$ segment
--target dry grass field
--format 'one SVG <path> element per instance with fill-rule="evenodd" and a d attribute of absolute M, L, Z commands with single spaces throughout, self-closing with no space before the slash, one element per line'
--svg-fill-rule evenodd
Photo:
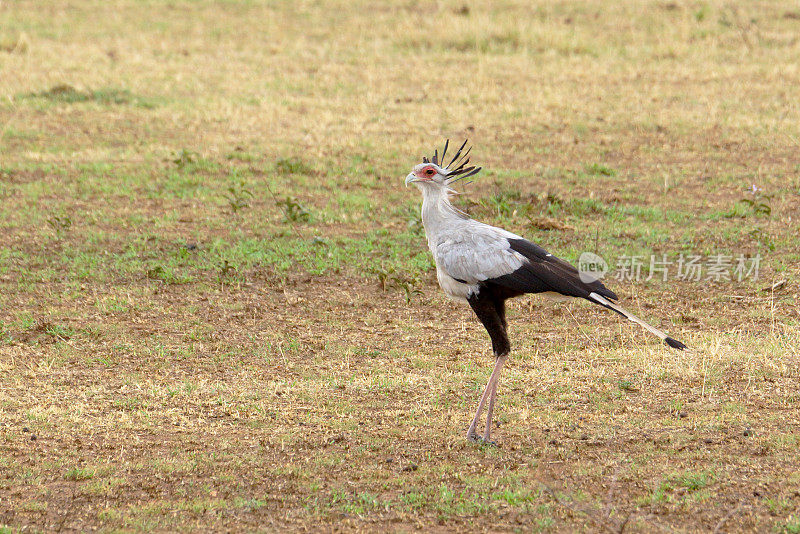
<path fill-rule="evenodd" d="M 183 531 L 800 532 L 800 9 L 795 2 L 655 1 L 592 2 L 344 1 L 17 0 L 0 2 L 0 532 Z M 759 276 L 714 280 L 609 280 L 626 307 L 686 342 L 693 352 L 671 351 L 636 326 L 585 302 L 551 303 L 535 296 L 517 300 L 509 311 L 513 352 L 500 383 L 494 448 L 467 442 L 463 437 L 493 363 L 488 336 L 467 307 L 447 300 L 438 288 L 419 218 L 419 193 L 402 185 L 407 171 L 435 148 L 468 136 L 474 146 L 472 160 L 486 168 L 457 200 L 474 217 L 524 235 L 572 262 L 584 251 L 596 251 L 611 263 L 632 256 L 760 256 Z"/>

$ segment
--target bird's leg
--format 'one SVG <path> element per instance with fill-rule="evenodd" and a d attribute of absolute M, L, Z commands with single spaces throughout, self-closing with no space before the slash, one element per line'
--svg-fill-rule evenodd
<path fill-rule="evenodd" d="M 484 405 L 490 391 L 490 379 L 485 388 L 474 417 L 468 430 L 467 439 L 472 440 L 478 439 L 475 431 L 478 421 L 483 410 Z"/>
<path fill-rule="evenodd" d="M 493 293 L 491 287 L 481 289 L 469 297 L 468 301 L 473 310 L 484 326 L 489 334 L 492 342 L 492 346 L 496 359 L 495 367 L 488 381 L 474 418 L 468 431 L 467 438 L 473 440 L 478 440 L 475 430 L 486 401 L 489 398 L 489 404 L 486 427 L 485 440 L 488 441 L 499 375 L 510 351 L 510 345 L 507 334 L 506 328 L 504 301 L 502 297 Z"/>
<path fill-rule="evenodd" d="M 498 366 L 497 370 L 497 374 L 494 378 L 494 382 L 492 384 L 489 399 L 489 405 L 487 411 L 487 417 L 485 431 L 483 438 L 485 442 L 491 443 L 490 439 L 491 431 L 491 427 L 494 405 L 495 404 L 497 388 L 499 383 L 499 377 L 500 373 Z M 498 362 L 496 365 L 502 366 L 508 356 L 498 356 Z"/>
<path fill-rule="evenodd" d="M 467 438 L 471 440 L 476 440 L 477 436 L 475 432 L 476 428 L 487 398 L 490 398 L 487 420 L 487 431 L 485 436 L 488 441 L 489 433 L 489 426 L 491 422 L 491 417 L 494 405 L 494 399 L 496 392 L 496 387 L 499 377 L 501 369 L 507 358 L 507 355 L 497 356 L 495 367 L 488 381 L 474 417 L 467 434 Z"/>
<path fill-rule="evenodd" d="M 493 411 L 496 397 L 496 393 L 499 381 L 499 377 L 495 381 L 492 386 L 491 391 L 489 398 L 489 404 L 487 410 L 487 415 L 485 431 L 483 439 L 487 442 L 490 442 L 491 427 Z"/>

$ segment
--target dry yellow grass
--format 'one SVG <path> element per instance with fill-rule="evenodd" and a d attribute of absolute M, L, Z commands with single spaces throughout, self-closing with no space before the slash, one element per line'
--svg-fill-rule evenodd
<path fill-rule="evenodd" d="M 81 530 L 124 531 L 411 531 L 800 531 L 800 478 L 797 474 L 798 408 L 800 174 L 800 10 L 790 2 L 446 2 L 42 2 L 0 2 L 0 532 Z M 443 298 L 435 283 L 417 216 L 418 193 L 401 188 L 406 171 L 446 138 L 474 140 L 474 161 L 486 168 L 461 202 L 475 216 L 520 232 L 573 261 L 583 250 L 597 250 L 610 259 L 626 254 L 762 254 L 761 279 L 716 283 L 611 282 L 629 307 L 692 346 L 694 352 L 669 351 L 629 324 L 591 307 L 522 299 L 510 308 L 514 353 L 500 383 L 496 450 L 467 444 L 462 436 L 492 364 L 487 336 L 468 310 Z"/>

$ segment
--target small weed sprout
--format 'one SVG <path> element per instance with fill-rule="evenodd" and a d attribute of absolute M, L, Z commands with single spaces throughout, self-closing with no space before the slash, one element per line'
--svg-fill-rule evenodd
<path fill-rule="evenodd" d="M 47 219 L 48 224 L 55 232 L 58 238 L 62 237 L 63 233 L 70 229 L 72 225 L 72 219 L 68 216 L 62 216 L 54 215 Z"/>
<path fill-rule="evenodd" d="M 771 208 L 768 202 L 772 197 L 769 195 L 764 195 L 762 189 L 753 184 L 748 191 L 752 198 L 742 198 L 739 202 L 743 203 L 752 209 L 753 214 L 757 215 L 762 214 L 767 215 L 771 214 Z"/>
<path fill-rule="evenodd" d="M 393 276 L 392 281 L 393 284 L 404 292 L 406 303 L 410 304 L 415 296 L 419 296 L 423 294 L 423 291 L 417 287 L 419 281 L 415 278 L 408 278 Z"/>
<path fill-rule="evenodd" d="M 393 273 L 396 271 L 391 267 L 387 267 L 383 264 L 372 268 L 372 272 L 376 275 L 383 291 L 386 292 L 389 285 L 392 279 Z"/>
<path fill-rule="evenodd" d="M 49 323 L 44 326 L 44 332 L 48 335 L 58 340 L 67 340 L 71 338 L 75 333 L 71 328 L 56 324 Z"/>
<path fill-rule="evenodd" d="M 218 277 L 220 281 L 233 275 L 237 271 L 236 267 L 232 264 L 226 259 L 224 259 L 222 264 L 219 269 Z"/>
<path fill-rule="evenodd" d="M 198 153 L 189 150 L 183 147 L 181 150 L 175 153 L 172 162 L 180 168 L 185 167 L 196 162 L 198 158 Z"/>
<path fill-rule="evenodd" d="M 246 188 L 244 181 L 240 181 L 239 184 L 230 185 L 227 189 L 228 193 L 225 198 L 228 200 L 229 206 L 232 212 L 236 213 L 241 210 L 250 206 L 250 202 L 254 195 L 250 190 Z"/>
<path fill-rule="evenodd" d="M 277 206 L 283 210 L 284 214 L 284 220 L 287 222 L 307 222 L 311 220 L 311 212 L 294 197 L 287 197 L 283 200 L 276 201 Z"/>
<path fill-rule="evenodd" d="M 770 195 L 764 195 L 762 189 L 753 184 L 748 190 L 748 196 L 737 201 L 735 205 L 725 215 L 726 218 L 732 218 L 737 217 L 744 218 L 751 215 L 756 216 L 762 215 L 769 216 L 771 213 L 771 207 L 768 201 L 773 197 Z"/>
<path fill-rule="evenodd" d="M 698 23 L 704 21 L 708 15 L 709 11 L 709 7 L 704 4 L 692 14 Z"/>
<path fill-rule="evenodd" d="M 162 265 L 157 265 L 147 271 L 147 277 L 151 279 L 158 280 L 165 280 L 166 276 L 165 270 Z"/>
<path fill-rule="evenodd" d="M 390 287 L 394 287 L 403 291 L 407 303 L 411 303 L 414 296 L 422 295 L 423 291 L 419 289 L 420 281 L 418 277 L 408 277 L 397 274 L 395 269 L 382 263 L 381 265 L 372 268 L 371 271 L 377 278 L 381 286 L 382 291 L 387 291 Z"/>

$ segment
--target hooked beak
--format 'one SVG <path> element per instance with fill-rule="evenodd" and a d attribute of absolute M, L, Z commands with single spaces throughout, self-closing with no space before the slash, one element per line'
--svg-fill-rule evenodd
<path fill-rule="evenodd" d="M 407 188 L 410 183 L 412 183 L 417 181 L 420 179 L 413 173 L 409 173 L 405 180 L 405 184 Z"/>

